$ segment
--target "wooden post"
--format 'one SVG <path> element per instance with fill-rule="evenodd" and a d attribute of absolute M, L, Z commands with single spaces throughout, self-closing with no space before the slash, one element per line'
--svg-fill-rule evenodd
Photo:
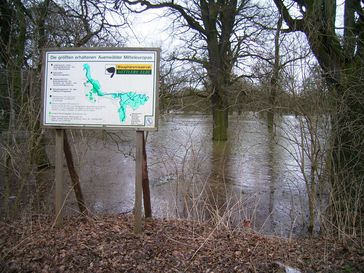
<path fill-rule="evenodd" d="M 62 129 L 56 129 L 56 135 L 55 158 L 55 214 L 56 218 L 55 222 L 55 226 L 61 226 L 63 222 L 62 208 L 64 203 L 63 194 L 63 156 L 64 130 Z"/>
<path fill-rule="evenodd" d="M 134 230 L 135 234 L 140 234 L 142 231 L 142 180 L 143 158 L 143 144 L 144 132 L 142 131 L 136 131 L 136 164 L 135 187 L 135 195 L 134 218 Z"/>
<path fill-rule="evenodd" d="M 68 140 L 66 131 L 64 131 L 64 152 L 68 169 L 72 183 L 77 202 L 79 209 L 82 214 L 87 215 L 87 210 L 81 188 L 80 184 L 80 180 L 73 162 L 73 158 L 72 154 L 71 147 Z"/>
<path fill-rule="evenodd" d="M 143 135 L 143 167 L 142 176 L 143 174 L 142 182 L 143 194 L 143 198 L 144 210 L 145 218 L 149 218 L 152 217 L 151 203 L 150 194 L 149 182 L 148 169 L 147 159 L 146 146 L 146 139 Z"/>

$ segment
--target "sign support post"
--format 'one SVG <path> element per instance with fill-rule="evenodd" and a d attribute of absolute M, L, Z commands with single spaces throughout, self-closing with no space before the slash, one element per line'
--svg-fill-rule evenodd
<path fill-rule="evenodd" d="M 143 149 L 144 131 L 155 131 L 158 127 L 158 102 L 160 55 L 160 48 L 155 48 L 67 48 L 62 49 L 46 49 L 43 54 L 42 75 L 42 121 L 43 127 L 56 129 L 55 169 L 55 211 L 56 215 L 55 226 L 61 226 L 63 221 L 62 210 L 64 205 L 63 190 L 63 168 L 64 130 L 69 128 L 110 130 L 131 129 L 136 130 L 136 155 L 135 204 L 134 208 L 135 224 L 134 230 L 136 234 L 142 233 L 143 172 Z"/>
<path fill-rule="evenodd" d="M 139 235 L 142 231 L 142 179 L 143 157 L 143 145 L 144 131 L 137 130 L 136 133 L 136 164 L 135 187 L 135 195 L 134 218 L 134 232 Z"/>
<path fill-rule="evenodd" d="M 64 129 L 56 129 L 56 135 L 55 158 L 55 215 L 56 217 L 55 222 L 55 226 L 61 226 L 63 222 L 63 216 L 62 209 L 64 201 L 63 196 L 63 181 L 64 183 L 63 175 L 64 177 L 63 170 L 63 156 L 64 134 Z"/>

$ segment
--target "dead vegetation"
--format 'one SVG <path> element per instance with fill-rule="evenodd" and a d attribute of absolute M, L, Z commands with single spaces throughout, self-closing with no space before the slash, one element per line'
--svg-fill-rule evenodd
<path fill-rule="evenodd" d="M 344 244 L 328 239 L 310 239 L 290 240 L 260 235 L 245 229 L 229 230 L 221 227 L 181 220 L 147 220 L 144 224 L 144 233 L 139 236 L 133 234 L 133 217 L 123 215 L 98 218 L 68 218 L 62 228 L 52 228 L 52 221 L 46 217 L 38 217 L 26 222 L 0 222 L 0 272 L 282 272 L 278 264 L 284 264 L 298 269 L 302 272 L 364 272 L 364 251 L 354 241 Z"/>

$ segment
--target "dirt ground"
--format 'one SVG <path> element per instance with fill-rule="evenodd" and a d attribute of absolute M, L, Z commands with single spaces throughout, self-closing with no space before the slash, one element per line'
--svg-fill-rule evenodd
<path fill-rule="evenodd" d="M 133 218 L 129 215 L 116 216 L 90 217 L 85 218 L 73 217 L 65 219 L 64 225 L 59 228 L 52 227 L 52 219 L 38 216 L 27 222 L 0 222 L 0 272 L 137 272 L 202 272 L 206 273 L 231 272 L 290 272 L 287 265 L 302 272 L 364 272 L 364 251 L 356 241 L 350 239 L 344 244 L 335 240 L 324 238 L 291 240 L 258 234 L 248 229 L 231 230 L 220 227 L 183 220 L 169 220 L 153 219 L 145 221 L 143 234 L 137 236 L 133 232 Z"/>

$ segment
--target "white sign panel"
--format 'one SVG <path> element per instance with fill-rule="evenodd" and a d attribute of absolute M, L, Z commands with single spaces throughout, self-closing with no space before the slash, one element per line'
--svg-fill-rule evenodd
<path fill-rule="evenodd" d="M 125 49 L 121 50 L 48 50 L 44 54 L 43 75 L 43 125 L 53 127 L 87 127 L 96 128 L 100 127 L 119 128 L 132 128 L 150 130 L 157 129 L 157 119 L 156 115 L 159 74 L 159 49 Z"/>

